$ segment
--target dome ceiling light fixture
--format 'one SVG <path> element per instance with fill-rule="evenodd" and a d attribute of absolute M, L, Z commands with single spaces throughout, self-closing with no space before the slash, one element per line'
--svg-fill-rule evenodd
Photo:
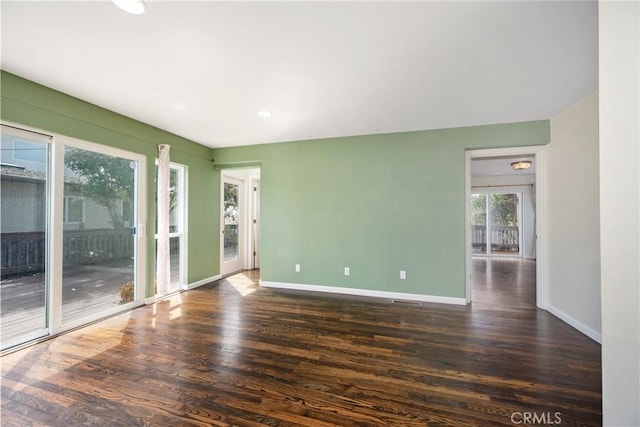
<path fill-rule="evenodd" d="M 257 115 L 263 118 L 271 118 L 273 115 L 274 114 L 270 111 L 266 110 L 262 110 L 257 112 Z"/>
<path fill-rule="evenodd" d="M 144 14 L 146 11 L 146 3 L 142 0 L 112 0 L 114 4 L 123 10 L 131 14 L 138 15 Z"/>
<path fill-rule="evenodd" d="M 513 170 L 519 171 L 529 169 L 531 166 L 532 162 L 527 160 L 522 160 L 511 163 L 511 168 L 512 166 Z"/>

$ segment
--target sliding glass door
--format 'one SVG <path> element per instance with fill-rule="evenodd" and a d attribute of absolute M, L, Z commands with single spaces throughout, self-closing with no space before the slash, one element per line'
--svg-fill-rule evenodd
<path fill-rule="evenodd" d="M 49 166 L 51 137 L 25 131 L 2 125 L 1 139 L 0 170 L 0 193 L 2 198 L 0 206 L 1 248 L 0 323 L 2 338 L 2 349 L 7 348 L 48 334 L 48 298 L 49 294 L 47 270 L 49 233 L 47 218 L 49 204 L 50 170 Z"/>
<path fill-rule="evenodd" d="M 1 229 L 2 281 L 0 286 L 2 350 L 45 336 L 82 325 L 142 303 L 144 296 L 144 268 L 137 268 L 144 258 L 144 233 L 139 233 L 140 224 L 145 224 L 144 181 L 145 156 L 82 141 L 50 136 L 2 125 L 1 190 Z"/>
<path fill-rule="evenodd" d="M 521 197 L 519 193 L 501 193 L 491 192 L 489 193 L 474 193 L 471 200 L 472 210 L 472 253 L 478 255 L 521 255 L 521 220 Z"/>

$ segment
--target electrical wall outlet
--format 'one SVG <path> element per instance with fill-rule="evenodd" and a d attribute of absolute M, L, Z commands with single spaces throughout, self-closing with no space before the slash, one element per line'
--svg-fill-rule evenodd
<path fill-rule="evenodd" d="M 299 272 L 301 271 L 301 267 L 300 264 L 295 264 L 295 272 Z"/>
<path fill-rule="evenodd" d="M 400 279 L 405 280 L 406 278 L 406 271 L 402 270 L 400 272 Z"/>
<path fill-rule="evenodd" d="M 344 274 L 345 276 L 349 276 L 350 274 L 350 269 L 349 267 L 345 267 L 344 270 Z"/>

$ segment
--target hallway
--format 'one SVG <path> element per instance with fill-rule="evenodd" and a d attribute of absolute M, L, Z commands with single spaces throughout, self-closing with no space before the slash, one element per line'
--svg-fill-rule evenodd
<path fill-rule="evenodd" d="M 472 262 L 472 308 L 488 310 L 523 310 L 536 308 L 536 261 L 520 258 L 507 258 L 473 257 Z"/>

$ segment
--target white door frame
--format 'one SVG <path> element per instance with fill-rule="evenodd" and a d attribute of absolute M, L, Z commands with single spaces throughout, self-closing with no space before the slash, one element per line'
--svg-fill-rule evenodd
<path fill-rule="evenodd" d="M 536 306 L 545 310 L 547 305 L 546 298 L 544 268 L 545 230 L 544 226 L 546 214 L 544 200 L 544 152 L 545 146 L 526 146 L 522 147 L 516 147 L 489 149 L 465 150 L 465 265 L 465 286 L 467 303 L 472 302 L 471 277 L 472 273 L 471 232 L 471 206 L 470 202 L 472 190 L 471 185 L 471 160 L 485 157 L 508 156 L 535 155 L 535 184 L 536 204 L 535 211 L 536 217 L 535 222 L 536 230 L 535 241 L 536 263 Z"/>

